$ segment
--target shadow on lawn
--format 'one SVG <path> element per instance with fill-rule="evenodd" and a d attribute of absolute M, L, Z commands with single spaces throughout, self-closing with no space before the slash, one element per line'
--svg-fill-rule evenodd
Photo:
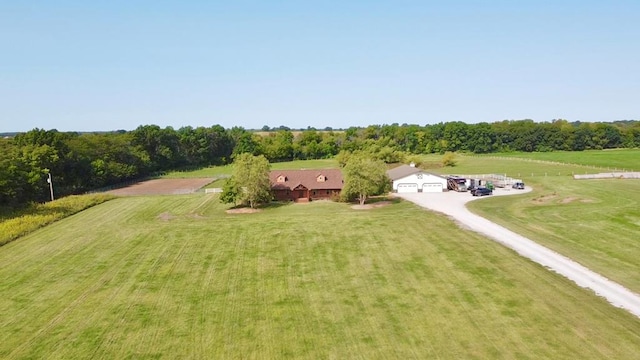
<path fill-rule="evenodd" d="M 402 201 L 402 199 L 396 197 L 390 196 L 374 196 L 376 197 L 371 197 L 366 200 L 365 204 L 371 204 L 371 205 L 382 202 L 394 204 L 396 204 Z M 357 202 L 354 203 L 357 204 Z"/>

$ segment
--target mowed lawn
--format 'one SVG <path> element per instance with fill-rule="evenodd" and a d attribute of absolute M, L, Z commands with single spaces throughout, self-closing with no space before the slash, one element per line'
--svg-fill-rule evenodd
<path fill-rule="evenodd" d="M 559 276 L 474 233 L 465 231 L 444 217 L 403 202 L 368 210 L 352 210 L 348 204 L 321 202 L 275 206 L 254 214 L 226 214 L 214 195 L 186 195 L 120 198 L 97 206 L 56 223 L 0 248 L 0 358 L 75 359 L 79 358 L 248 359 L 304 358 L 309 359 L 377 359 L 381 358 L 446 359 L 603 359 L 633 359 L 640 355 L 640 320 Z"/>
<path fill-rule="evenodd" d="M 516 158 L 506 160 L 484 157 L 470 157 L 462 156 L 453 171 L 466 174 L 489 173 L 493 172 L 523 179 L 526 184 L 533 187 L 533 192 L 516 197 L 498 197 L 472 202 L 468 206 L 471 210 L 556 251 L 624 285 L 640 294 L 640 214 L 640 179 L 573 180 L 572 173 L 584 173 L 585 169 L 575 165 L 536 163 Z M 634 152 L 621 150 L 591 152 L 598 160 L 591 161 L 583 160 L 584 166 L 601 162 L 604 155 L 619 159 L 620 154 Z M 589 169 L 588 173 L 599 172 L 599 169 Z M 444 168 L 437 171 L 451 171 L 451 168 Z M 631 160 L 627 165 L 634 164 Z"/>
<path fill-rule="evenodd" d="M 163 175 L 162 178 L 199 178 L 214 177 L 212 178 L 230 176 L 233 171 L 233 165 L 231 164 L 221 166 L 217 166 L 205 167 L 197 170 L 175 171 L 169 172 Z M 338 168 L 338 161 L 334 159 L 316 159 L 314 160 L 298 160 L 283 162 L 271 163 L 271 170 L 294 169 L 315 169 Z"/>
<path fill-rule="evenodd" d="M 550 152 L 528 153 L 518 152 L 488 154 L 483 156 L 496 157 L 510 157 L 555 162 L 560 162 L 568 164 L 577 164 L 597 167 L 599 172 L 618 171 L 626 170 L 627 171 L 640 171 L 640 149 L 611 149 L 609 150 L 592 150 L 576 152 L 574 151 L 560 151 Z"/>

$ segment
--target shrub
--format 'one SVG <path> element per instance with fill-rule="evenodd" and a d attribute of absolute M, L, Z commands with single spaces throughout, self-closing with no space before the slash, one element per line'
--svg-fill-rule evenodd
<path fill-rule="evenodd" d="M 443 157 L 442 160 L 442 165 L 445 167 L 454 167 L 457 163 L 456 157 L 454 153 L 452 152 L 446 152 Z"/>
<path fill-rule="evenodd" d="M 12 216 L 1 221 L 0 224 L 0 246 L 4 245 L 30 233 L 40 228 L 91 207 L 115 198 L 114 196 L 103 194 L 92 194 L 90 195 L 68 196 L 55 201 L 42 204 L 34 204 L 16 213 Z"/>

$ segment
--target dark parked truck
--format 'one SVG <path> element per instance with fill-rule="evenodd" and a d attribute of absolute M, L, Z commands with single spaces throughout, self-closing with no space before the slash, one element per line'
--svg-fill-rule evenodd
<path fill-rule="evenodd" d="M 483 187 L 481 187 L 473 190 L 471 193 L 474 196 L 479 196 L 492 195 L 492 189 L 487 188 Z"/>

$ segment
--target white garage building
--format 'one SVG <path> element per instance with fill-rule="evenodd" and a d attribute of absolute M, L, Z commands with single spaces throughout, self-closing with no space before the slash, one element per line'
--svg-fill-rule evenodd
<path fill-rule="evenodd" d="M 387 174 L 393 183 L 393 191 L 398 193 L 419 192 L 442 192 L 447 190 L 447 179 L 438 175 L 426 172 L 412 165 L 401 165 L 401 166 L 388 170 Z"/>

